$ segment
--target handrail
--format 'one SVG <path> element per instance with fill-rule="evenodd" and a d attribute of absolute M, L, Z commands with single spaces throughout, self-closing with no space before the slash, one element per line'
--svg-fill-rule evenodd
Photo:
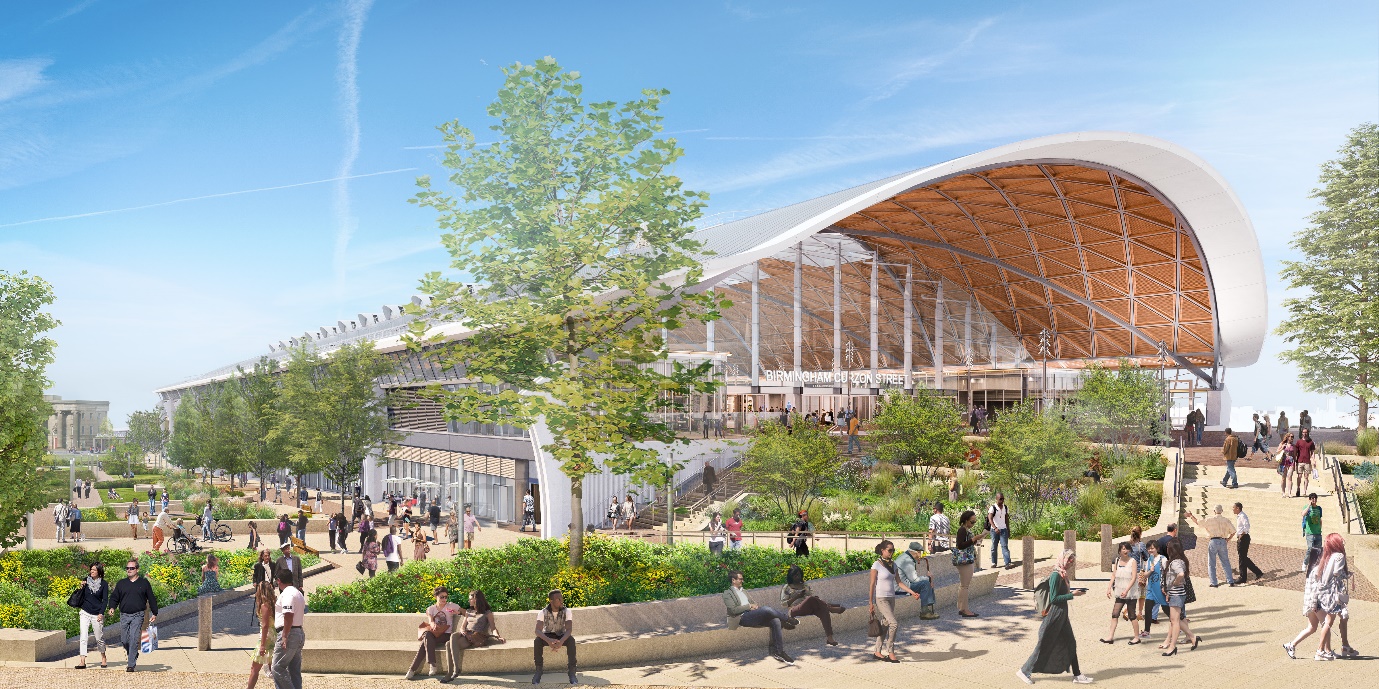
<path fill-rule="evenodd" d="M 1332 474 L 1333 483 L 1335 486 L 1340 508 L 1348 533 L 1355 533 L 1352 526 L 1354 522 L 1359 522 L 1359 534 L 1366 534 L 1366 528 L 1358 504 L 1358 499 L 1345 485 L 1343 472 L 1339 461 L 1331 458 L 1325 452 L 1324 447 L 1319 445 L 1318 450 L 1322 460 L 1323 467 L 1328 469 Z"/>

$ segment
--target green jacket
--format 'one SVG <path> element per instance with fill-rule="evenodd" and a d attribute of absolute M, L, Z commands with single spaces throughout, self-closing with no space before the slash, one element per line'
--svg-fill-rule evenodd
<path fill-rule="evenodd" d="M 740 604 L 739 600 L 734 589 L 731 585 L 728 589 L 723 592 L 722 596 L 727 612 L 727 623 L 730 629 L 737 629 L 740 622 L 740 616 L 751 609 L 750 601 L 747 605 Z M 745 596 L 746 591 L 744 587 L 743 591 Z"/>

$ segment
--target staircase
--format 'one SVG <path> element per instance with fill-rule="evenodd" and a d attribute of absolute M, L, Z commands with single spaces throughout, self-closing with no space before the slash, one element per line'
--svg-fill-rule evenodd
<path fill-rule="evenodd" d="M 691 520 L 703 513 L 713 503 L 727 500 L 741 493 L 745 488 L 737 467 L 719 473 L 715 482 L 713 494 L 709 496 L 701 482 L 692 490 L 678 497 L 675 502 L 676 511 L 688 511 L 684 516 L 676 517 L 677 529 L 681 522 Z M 634 520 L 633 524 L 635 529 L 655 529 L 663 527 L 666 522 L 666 507 L 664 499 L 659 499 L 653 504 L 646 505 Z"/>
<path fill-rule="evenodd" d="M 1214 507 L 1219 504 L 1224 508 L 1223 516 L 1234 521 L 1231 506 L 1240 501 L 1251 522 L 1251 542 L 1294 548 L 1303 548 L 1305 544 L 1301 527 L 1302 514 L 1309 503 L 1305 497 L 1283 497 L 1275 464 L 1258 460 L 1251 461 L 1241 460 L 1237 463 L 1238 489 L 1223 488 L 1219 483 L 1225 475 L 1225 467 L 1188 464 L 1184 466 L 1183 486 L 1186 509 L 1201 520 L 1214 515 Z M 1311 480 L 1308 491 L 1318 493 L 1318 504 L 1323 510 L 1322 534 L 1345 530 L 1329 472 L 1322 471 L 1320 480 Z M 1205 538 L 1205 531 L 1194 529 L 1191 520 L 1186 520 L 1186 529 Z"/>

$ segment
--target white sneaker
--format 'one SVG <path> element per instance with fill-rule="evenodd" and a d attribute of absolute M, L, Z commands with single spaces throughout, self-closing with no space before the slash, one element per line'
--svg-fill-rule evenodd
<path fill-rule="evenodd" d="M 1334 657 L 1326 652 L 1322 651 L 1317 651 L 1314 655 L 1314 661 L 1329 661 L 1334 659 Z"/>
<path fill-rule="evenodd" d="M 437 667 L 434 665 L 430 665 L 428 669 L 428 677 L 433 676 L 437 674 Z"/>
<path fill-rule="evenodd" d="M 1093 678 L 1089 676 L 1083 675 L 1076 675 L 1073 679 L 1073 683 L 1084 684 L 1089 684 L 1094 682 Z"/>
<path fill-rule="evenodd" d="M 412 680 L 415 676 L 415 670 L 409 669 L 406 673 L 404 677 L 405 680 Z"/>
<path fill-rule="evenodd" d="M 1355 649 L 1351 647 L 1347 646 L 1343 646 L 1341 653 L 1341 657 L 1353 658 L 1354 657 L 1359 657 L 1359 652 Z"/>
<path fill-rule="evenodd" d="M 1283 647 L 1286 652 L 1291 659 L 1296 659 L 1295 652 L 1295 646 L 1291 643 L 1284 643 Z"/>
<path fill-rule="evenodd" d="M 1017 669 L 1016 674 L 1019 679 L 1025 683 L 1029 685 L 1035 684 L 1033 680 L 1029 675 L 1025 674 L 1022 669 Z"/>

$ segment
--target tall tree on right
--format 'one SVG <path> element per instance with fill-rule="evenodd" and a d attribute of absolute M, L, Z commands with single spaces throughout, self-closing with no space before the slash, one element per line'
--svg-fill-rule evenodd
<path fill-rule="evenodd" d="M 1298 295 L 1282 302 L 1288 315 L 1275 331 L 1293 348 L 1281 352 L 1280 359 L 1296 365 L 1299 382 L 1304 389 L 1315 392 L 1349 396 L 1357 401 L 1358 428 L 1368 428 L 1370 402 L 1379 396 L 1379 124 L 1364 123 L 1351 132 L 1338 157 L 1321 165 L 1320 186 L 1311 193 L 1322 206 L 1310 216 L 1308 226 L 1294 235 L 1291 245 L 1300 259 L 1283 261 L 1281 276 Z"/>

